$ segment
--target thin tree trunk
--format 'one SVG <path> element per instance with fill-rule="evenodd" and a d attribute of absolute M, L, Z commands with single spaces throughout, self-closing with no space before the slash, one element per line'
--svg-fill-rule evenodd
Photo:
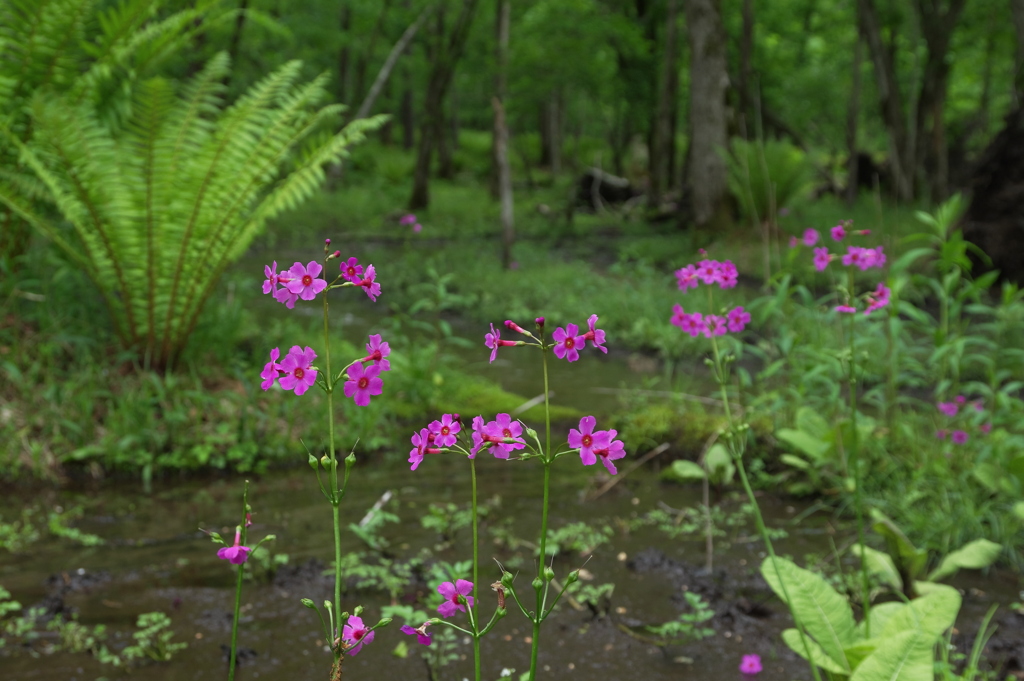
<path fill-rule="evenodd" d="M 383 87 L 388 80 L 396 64 L 401 56 L 406 50 L 427 17 L 433 8 L 428 6 L 417 18 L 403 33 L 403 34 L 393 47 L 362 104 L 354 117 L 356 119 L 367 117 L 372 110 L 373 106 Z"/>
<path fill-rule="evenodd" d="M 508 155 L 508 130 L 503 106 L 498 97 L 493 97 L 492 101 L 495 117 L 495 132 L 499 181 L 501 209 L 500 213 L 502 229 L 502 263 L 505 270 L 510 267 L 512 260 L 511 251 L 515 238 L 513 195 L 509 160 Z"/>
<path fill-rule="evenodd" d="M 412 78 L 408 68 L 404 73 L 405 84 L 403 89 L 400 106 L 400 117 L 403 130 L 403 148 L 410 151 L 415 145 L 415 113 L 413 103 Z"/>
<path fill-rule="evenodd" d="M 873 0 L 857 0 L 857 10 L 861 33 L 869 49 L 875 72 L 883 118 L 889 138 L 890 158 L 897 194 L 902 200 L 911 200 L 913 196 L 913 156 L 910 149 L 907 126 L 892 53 L 882 41 L 881 26 Z"/>
<path fill-rule="evenodd" d="M 743 0 L 742 17 L 742 35 L 740 49 L 739 95 L 739 124 L 741 133 L 745 139 L 749 139 L 754 125 L 752 114 L 751 82 L 752 78 L 752 57 L 754 42 L 754 13 L 753 0 Z"/>
<path fill-rule="evenodd" d="M 686 0 L 685 9 L 691 54 L 690 69 L 690 138 L 688 182 L 692 200 L 694 217 L 698 226 L 705 227 L 726 220 L 725 201 L 727 186 L 727 165 L 721 154 L 727 147 L 726 92 L 729 81 L 727 71 L 724 28 L 722 23 L 721 0 Z"/>
<path fill-rule="evenodd" d="M 338 100 L 345 103 L 349 95 L 350 65 L 350 51 L 352 10 L 349 0 L 343 0 L 341 11 L 340 27 L 343 34 L 343 45 L 339 53 L 338 68 Z"/>
<path fill-rule="evenodd" d="M 443 128 L 443 101 L 451 83 L 455 68 L 463 52 L 479 0 L 463 0 L 462 7 L 450 33 L 445 35 L 443 19 L 443 12 L 439 10 L 439 33 L 426 93 L 425 113 L 413 180 L 413 189 L 408 206 L 411 211 L 426 208 L 429 204 L 429 189 L 430 169 L 433 146 L 431 137 Z"/>
<path fill-rule="evenodd" d="M 858 155 L 857 142 L 860 111 L 861 77 L 861 67 L 863 59 L 863 43 L 858 32 L 856 38 L 853 61 L 852 82 L 852 90 L 848 104 L 846 138 L 846 142 L 848 158 L 847 163 L 847 172 L 846 201 L 850 206 L 855 202 L 858 192 Z"/>
<path fill-rule="evenodd" d="M 504 120 L 503 105 L 505 99 L 507 86 L 507 71 L 511 5 L 510 0 L 497 0 L 496 19 L 496 58 L 495 93 L 498 103 L 502 108 L 502 120 Z M 497 128 L 497 122 L 499 117 L 497 107 L 495 113 L 495 127 L 492 142 L 492 169 L 490 180 L 490 189 L 492 198 L 499 199 L 501 195 L 500 162 L 498 150 L 499 144 L 499 132 Z M 507 146 L 507 137 L 505 141 Z"/>
<path fill-rule="evenodd" d="M 674 105 L 678 90 L 678 64 L 677 31 L 678 25 L 677 0 L 668 0 L 663 69 L 659 92 L 658 104 L 649 153 L 650 181 L 648 195 L 648 204 L 653 207 L 659 204 L 670 183 L 671 167 L 672 159 L 675 155 L 673 118 L 675 113 Z"/>
<path fill-rule="evenodd" d="M 438 153 L 438 177 L 450 180 L 454 177 L 453 146 L 450 124 L 450 116 L 446 115 L 445 108 L 442 103 L 440 114 L 435 120 L 435 142 Z"/>

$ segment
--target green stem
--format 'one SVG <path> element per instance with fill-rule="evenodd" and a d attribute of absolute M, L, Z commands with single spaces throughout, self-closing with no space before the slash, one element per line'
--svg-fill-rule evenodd
<path fill-rule="evenodd" d="M 787 605 L 792 603 L 784 580 L 777 566 L 776 555 L 757 501 L 748 479 L 743 460 L 744 443 L 739 438 L 745 438 L 745 433 L 738 430 L 733 420 L 726 385 L 726 375 L 716 340 L 713 335 L 711 339 L 714 358 L 714 365 L 730 434 L 728 441 L 745 492 L 753 510 L 755 523 L 765 545 L 772 565 L 783 591 L 783 596 Z M 792 606 L 789 607 L 798 630 L 805 653 L 805 658 L 808 662 L 815 681 L 821 681 L 820 673 L 812 660 L 810 645 L 803 625 Z"/>
<path fill-rule="evenodd" d="M 850 459 L 853 470 L 855 490 L 854 495 L 858 540 L 860 547 L 860 569 L 862 581 L 862 608 L 865 626 L 865 636 L 870 639 L 870 587 L 865 550 L 865 540 L 863 510 L 862 487 L 859 462 L 859 440 L 857 411 L 857 397 L 855 367 L 855 320 L 851 314 L 849 341 L 849 348 L 850 352 L 848 386 L 851 417 L 851 436 Z"/>
<path fill-rule="evenodd" d="M 534 681 L 536 677 L 541 623 L 543 619 L 548 581 L 545 576 L 546 546 L 548 522 L 550 475 L 550 466 L 553 459 L 550 455 L 551 449 L 551 425 L 549 395 L 548 352 L 542 338 L 542 348 L 544 391 L 545 421 L 545 450 L 541 457 L 544 467 L 542 514 L 541 531 L 539 545 L 538 578 L 539 582 L 536 586 L 536 609 L 534 613 L 531 647 L 531 662 L 528 680 Z"/>
<path fill-rule="evenodd" d="M 475 467 L 475 459 L 470 459 L 471 469 L 471 491 L 473 559 L 472 567 L 473 585 L 473 605 L 469 608 L 472 615 L 474 609 L 479 607 L 478 585 L 479 579 L 479 548 L 477 479 Z M 479 628 L 476 624 L 477 618 L 473 617 L 473 628 L 474 632 L 473 639 L 474 668 L 475 680 L 480 681 L 481 677 L 480 636 Z"/>
<path fill-rule="evenodd" d="M 240 609 L 240 602 L 244 571 L 244 563 L 238 565 L 232 629 L 228 681 L 233 681 L 235 670 L 237 654 L 237 638 Z M 247 537 L 246 516 L 249 510 L 247 499 L 249 481 L 245 480 L 243 495 L 243 510 L 241 528 L 241 545 L 245 546 Z"/>
<path fill-rule="evenodd" d="M 323 297 L 323 323 L 325 362 L 325 390 L 327 395 L 330 471 L 329 480 L 333 519 L 335 558 L 334 604 L 336 616 L 340 618 L 341 610 L 341 543 L 340 500 L 338 484 L 338 463 L 336 453 L 333 399 L 333 376 L 331 369 L 328 302 L 326 293 Z M 335 646 L 334 641 L 340 636 L 341 622 L 335 621 L 335 630 L 330 633 L 334 639 L 328 642 L 334 651 L 336 666 L 341 657 L 341 645 Z"/>

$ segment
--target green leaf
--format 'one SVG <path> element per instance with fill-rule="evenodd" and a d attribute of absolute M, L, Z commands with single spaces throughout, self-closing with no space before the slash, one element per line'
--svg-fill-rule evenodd
<path fill-rule="evenodd" d="M 987 567 L 994 563 L 1002 552 L 1002 545 L 985 539 L 978 539 L 947 555 L 936 569 L 931 572 L 928 577 L 928 581 L 937 581 L 954 574 L 960 569 L 979 569 Z"/>
<path fill-rule="evenodd" d="M 705 456 L 704 463 L 706 469 L 710 480 L 718 484 L 727 484 L 731 483 L 736 469 L 731 456 L 726 448 L 720 444 L 715 444 L 710 448 Z"/>
<path fill-rule="evenodd" d="M 914 546 L 901 530 L 897 527 L 893 521 L 876 509 L 872 509 L 871 514 L 874 520 L 873 529 L 885 538 L 887 550 L 898 568 L 903 567 L 913 578 L 922 573 L 927 561 L 927 552 Z"/>
<path fill-rule="evenodd" d="M 961 604 L 960 594 L 954 588 L 943 585 L 935 585 L 935 588 L 925 595 L 913 600 L 886 620 L 885 624 L 878 633 L 872 628 L 872 634 L 884 639 L 908 630 L 919 630 L 925 632 L 933 642 L 954 623 Z"/>
<path fill-rule="evenodd" d="M 816 462 L 820 461 L 829 450 L 831 445 L 801 430 L 784 428 L 776 431 L 775 436 L 808 456 Z"/>
<path fill-rule="evenodd" d="M 1013 512 L 1020 520 L 1024 521 L 1024 501 L 1019 501 L 1014 504 L 1013 508 Z"/>
<path fill-rule="evenodd" d="M 806 471 L 811 468 L 810 464 L 805 460 L 790 454 L 782 454 L 780 457 L 780 461 L 785 464 L 800 470 Z"/>
<path fill-rule="evenodd" d="M 850 550 L 865 562 L 867 568 L 870 573 L 879 577 L 880 581 L 896 590 L 902 590 L 903 586 L 901 578 L 894 562 L 888 554 L 865 546 L 855 545 Z"/>
<path fill-rule="evenodd" d="M 878 648 L 864 659 L 854 672 L 850 681 L 934 681 L 932 651 L 934 639 L 924 632 L 916 630 L 902 632 L 890 638 L 881 641 Z"/>
<path fill-rule="evenodd" d="M 670 467 L 661 473 L 661 479 L 679 482 L 689 482 L 703 480 L 705 476 L 705 472 L 703 468 L 696 463 L 688 460 L 675 460 Z"/>
<path fill-rule="evenodd" d="M 794 616 L 804 628 L 806 632 L 816 640 L 827 655 L 842 665 L 847 674 L 844 648 L 856 640 L 855 624 L 851 608 L 847 600 L 838 594 L 820 575 L 801 568 L 789 560 L 769 557 L 762 563 L 761 571 L 764 578 L 779 598 L 786 602 Z"/>
<path fill-rule="evenodd" d="M 809 407 L 801 407 L 797 412 L 795 424 L 798 429 L 820 440 L 826 441 L 832 436 L 832 429 L 828 422 L 813 409 Z"/>
<path fill-rule="evenodd" d="M 816 666 L 834 674 L 848 674 L 848 669 L 828 656 L 818 643 L 808 637 L 806 639 L 806 647 L 798 629 L 792 628 L 782 631 L 782 639 L 791 649 L 807 661 L 806 650 L 810 650 L 810 659 Z"/>

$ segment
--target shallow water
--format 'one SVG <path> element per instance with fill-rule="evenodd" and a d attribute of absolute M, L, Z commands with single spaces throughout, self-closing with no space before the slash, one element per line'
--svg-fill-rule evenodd
<path fill-rule="evenodd" d="M 543 679 L 563 675 L 583 679 L 741 679 L 737 669 L 742 654 L 758 653 L 765 662 L 765 681 L 808 677 L 806 667 L 779 642 L 778 633 L 792 624 L 754 573 L 764 553 L 750 526 L 727 528 L 729 537 L 717 541 L 713 577 L 700 571 L 704 558 L 703 538 L 669 541 L 653 527 L 626 534 L 621 529 L 585 563 L 596 581 L 616 584 L 610 616 L 602 619 L 562 606 L 546 621 L 540 655 Z M 0 581 L 26 607 L 42 602 L 54 590 L 47 577 L 72 583 L 65 602 L 79 611 L 82 623 L 106 625 L 123 638 L 140 612 L 166 610 L 174 620 L 175 640 L 188 642 L 190 647 L 168 663 L 149 666 L 137 673 L 144 678 L 163 681 L 224 678 L 235 574 L 198 527 L 215 529 L 227 535 L 238 514 L 242 480 L 215 480 L 158 485 L 150 497 L 131 486 L 53 493 L 25 500 L 13 494 L 0 501 L 0 513 L 7 517 L 23 503 L 86 505 L 87 515 L 77 526 L 103 537 L 108 545 L 89 549 L 50 539 L 35 545 L 25 555 L 0 555 Z M 244 586 L 240 647 L 256 652 L 239 666 L 238 679 L 326 679 L 330 665 L 317 618 L 298 602 L 304 596 L 319 602 L 330 596 L 331 580 L 315 577 Z M 342 522 L 357 522 L 385 488 L 395 491 L 401 521 L 384 532 L 398 556 L 410 556 L 440 540 L 417 520 L 431 501 L 461 501 L 468 496 L 468 466 L 455 458 L 431 457 L 416 472 L 360 466 L 354 472 Z M 327 564 L 333 552 L 330 511 L 308 470 L 295 470 L 254 480 L 249 497 L 255 512 L 251 538 L 276 533 L 273 551 L 288 553 L 294 566 L 314 557 Z M 552 487 L 552 528 L 577 520 L 627 519 L 662 502 L 676 509 L 696 503 L 700 490 L 658 483 L 650 473 L 637 471 L 596 501 L 586 501 L 582 492 L 594 490 L 594 469 L 583 469 L 571 456 L 556 463 Z M 539 465 L 482 458 L 479 464 L 480 497 L 501 496 L 500 516 L 513 518 L 517 536 L 535 537 L 540 519 Z M 695 644 L 659 648 L 626 635 L 617 625 L 652 624 L 672 619 L 681 612 L 680 591 L 691 589 L 706 596 L 718 616 L 710 623 L 718 635 Z M 397 631 L 399 623 L 378 632 L 376 641 L 346 663 L 346 678 L 368 678 L 384 673 L 407 679 L 427 679 L 420 648 Z M 789 524 L 803 509 L 767 497 L 762 500 L 771 525 L 789 530 L 789 537 L 778 542 L 778 551 L 800 558 L 810 552 L 827 555 L 832 542 L 841 547 L 851 534 L 824 513 L 813 513 L 796 525 Z M 0 658 L 4 680 L 66 681 L 119 675 L 84 655 L 59 654 L 34 658 L 24 653 Z M 503 668 L 527 669 L 529 626 L 522 614 L 511 610 L 484 641 L 484 678 L 495 679 Z M 985 579 L 971 574 L 961 627 L 974 627 L 989 602 L 1009 603 L 1021 587 L 1016 575 L 995 571 Z M 481 553 L 481 603 L 486 617 L 495 606 L 486 585 L 500 576 L 491 558 L 508 561 L 512 554 L 487 539 L 485 522 Z M 386 596 L 349 593 L 343 601 L 367 607 L 364 619 L 375 622 Z M 459 646 L 464 660 L 443 669 L 442 680 L 471 677 L 471 646 Z M 465 529 L 439 558 L 454 561 L 469 556 L 469 535 Z M 555 566 L 559 578 L 586 558 L 560 557 Z M 390 653 L 404 639 L 412 654 L 401 660 Z M 343 530 L 345 550 L 361 549 L 354 535 Z M 529 590 L 529 569 L 516 580 L 521 593 Z"/>

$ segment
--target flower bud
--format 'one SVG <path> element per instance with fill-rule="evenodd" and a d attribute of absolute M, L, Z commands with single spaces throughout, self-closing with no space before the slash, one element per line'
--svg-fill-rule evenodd
<path fill-rule="evenodd" d="M 346 468 L 350 468 L 356 464 L 356 458 L 354 452 L 351 452 L 345 459 Z"/>
<path fill-rule="evenodd" d="M 542 590 L 544 584 L 540 576 L 533 579 L 531 584 L 536 591 Z"/>
<path fill-rule="evenodd" d="M 314 603 L 311 599 L 307 598 L 303 598 L 302 600 L 301 598 L 301 603 L 306 607 L 312 609 L 316 609 L 316 607 Z"/>
<path fill-rule="evenodd" d="M 331 240 L 330 238 L 326 238 L 325 241 L 325 245 L 329 245 L 331 244 Z"/>
<path fill-rule="evenodd" d="M 529 427 L 526 427 L 526 434 L 531 438 L 536 439 L 537 437 L 537 432 L 533 429 Z"/>
<path fill-rule="evenodd" d="M 355 607 L 353 614 L 356 617 L 360 617 L 362 613 L 364 610 L 363 606 L 360 605 Z"/>
<path fill-rule="evenodd" d="M 538 328 L 543 329 L 545 322 L 545 318 L 543 317 L 539 317 L 535 319 L 535 322 Z"/>
<path fill-rule="evenodd" d="M 261 541 L 276 541 L 276 535 L 274 534 L 269 534 Z"/>
<path fill-rule="evenodd" d="M 554 570 L 550 567 L 546 567 L 543 572 L 543 576 L 545 581 L 551 581 L 555 576 Z"/>
<path fill-rule="evenodd" d="M 316 471 L 317 460 L 310 452 L 308 455 L 308 463 L 313 470 Z"/>
<path fill-rule="evenodd" d="M 324 607 L 329 611 L 333 611 L 333 606 L 331 602 L 330 601 L 325 599 L 324 603 Z"/>
<path fill-rule="evenodd" d="M 374 629 L 387 626 L 392 622 L 392 618 L 388 617 L 387 618 L 383 618 L 372 628 Z"/>
<path fill-rule="evenodd" d="M 506 588 L 510 588 L 512 585 L 514 579 L 514 575 L 510 572 L 506 571 L 502 575 L 501 580 L 501 584 Z"/>
<path fill-rule="evenodd" d="M 567 585 L 577 582 L 579 578 L 579 568 L 570 572 L 567 577 L 566 582 Z"/>
<path fill-rule="evenodd" d="M 325 470 L 329 470 L 331 461 L 330 460 L 329 455 L 325 454 L 321 457 L 320 462 Z"/>

